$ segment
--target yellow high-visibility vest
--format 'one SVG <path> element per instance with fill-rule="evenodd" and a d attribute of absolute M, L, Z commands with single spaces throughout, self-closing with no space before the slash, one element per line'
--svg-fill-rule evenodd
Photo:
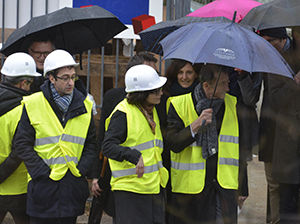
<path fill-rule="evenodd" d="M 135 173 L 136 166 L 133 164 L 125 160 L 121 162 L 109 158 L 109 162 L 112 173 L 111 184 L 112 190 L 121 190 L 144 194 L 156 194 L 160 192 L 160 186 L 165 187 L 169 178 L 167 169 L 163 167 L 161 154 L 163 150 L 163 141 L 157 113 L 155 107 L 153 110 L 153 115 L 155 123 L 156 123 L 155 134 L 153 134 L 149 125 L 145 117 L 137 107 L 128 103 L 126 99 L 119 103 L 106 121 L 106 129 L 108 128 L 112 115 L 118 110 L 126 113 L 127 125 L 127 137 L 125 141 L 121 146 L 128 147 L 138 150 L 142 153 L 143 160 L 145 167 L 145 174 L 139 179 Z"/>
<path fill-rule="evenodd" d="M 217 179 L 221 187 L 228 189 L 238 189 L 239 156 L 239 132 L 238 121 L 236 111 L 236 98 L 230 95 L 226 94 L 224 101 L 225 103 L 225 110 L 220 132 L 218 138 L 218 158 Z M 179 153 L 175 153 L 171 150 L 171 177 L 172 191 L 179 193 L 196 194 L 201 192 L 204 188 L 206 171 L 206 161 L 202 156 L 202 147 L 196 145 L 196 141 Z M 198 118 L 197 112 L 195 111 L 191 93 L 171 98 L 170 101 L 174 107 L 178 115 L 184 123 L 185 127 L 189 126 L 193 122 Z"/>
<path fill-rule="evenodd" d="M 8 157 L 11 152 L 12 140 L 22 113 L 22 108 L 24 108 L 20 105 L 9 111 L 0 117 L 0 137 L 1 135 L 0 142 L 0 164 Z M 19 166 L 5 181 L 0 184 L 0 195 L 17 195 L 27 193 L 27 170 L 23 161 Z"/>
<path fill-rule="evenodd" d="M 69 168 L 74 176 L 79 177 L 81 176 L 77 167 L 79 159 L 80 160 L 83 149 L 88 131 L 92 114 L 92 101 L 87 98 L 83 101 L 87 112 L 81 115 L 68 120 L 64 128 L 63 127 L 49 103 L 41 91 L 39 92 L 27 97 L 22 101 L 25 105 L 26 110 L 31 124 L 36 132 L 34 149 L 47 165 L 50 167 L 51 171 L 49 178 L 53 180 L 57 181 L 64 177 Z"/>

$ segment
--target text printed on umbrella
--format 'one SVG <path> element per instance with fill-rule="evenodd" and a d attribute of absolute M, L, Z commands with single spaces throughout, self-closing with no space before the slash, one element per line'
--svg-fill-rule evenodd
<path fill-rule="evenodd" d="M 217 48 L 213 54 L 215 56 L 221 59 L 230 60 L 234 60 L 236 58 L 235 55 L 234 51 L 233 51 L 229 49 L 222 48 L 218 48 L 218 50 Z"/>

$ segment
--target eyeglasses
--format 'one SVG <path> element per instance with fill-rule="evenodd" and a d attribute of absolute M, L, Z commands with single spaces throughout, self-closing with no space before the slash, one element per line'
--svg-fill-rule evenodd
<path fill-rule="evenodd" d="M 34 79 L 30 79 L 32 80 L 26 80 L 28 84 L 32 84 Z"/>
<path fill-rule="evenodd" d="M 56 78 L 60 79 L 61 80 L 66 83 L 68 83 L 71 79 L 72 81 L 76 81 L 80 78 L 79 77 L 78 75 L 74 75 L 74 76 L 69 77 L 71 76 L 61 77 L 56 76 Z"/>
<path fill-rule="evenodd" d="M 45 58 L 46 57 L 51 53 L 51 51 L 47 51 L 43 52 L 35 51 L 30 48 L 30 49 L 34 55 L 34 56 L 38 58 L 42 56 L 42 54 Z"/>
<path fill-rule="evenodd" d="M 159 95 L 162 90 L 162 87 L 151 91 L 150 93 L 157 95 Z"/>

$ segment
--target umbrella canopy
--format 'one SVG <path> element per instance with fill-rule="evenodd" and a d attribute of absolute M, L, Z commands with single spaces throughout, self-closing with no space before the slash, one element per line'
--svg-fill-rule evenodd
<path fill-rule="evenodd" d="M 154 25 L 139 33 L 142 43 L 144 47 L 145 51 L 149 51 L 160 55 L 163 55 L 162 46 L 158 43 L 163 39 L 169 34 L 181 27 L 192 23 L 205 22 L 228 22 L 232 21 L 224 17 L 203 18 L 197 17 L 185 17 L 175 20 L 167 21 L 163 21 Z"/>
<path fill-rule="evenodd" d="M 52 38 L 57 48 L 66 50 L 72 54 L 81 53 L 87 50 L 99 47 L 104 46 L 108 40 L 109 40 L 119 33 L 127 28 L 123 23 L 119 21 L 117 17 L 108 11 L 98 6 L 91 6 L 93 7 L 77 8 L 70 8 L 66 7 L 51 13 L 41 16 L 32 18 L 28 23 L 16 30 L 10 35 L 4 44 L 0 52 L 7 56 L 15 52 L 23 51 L 27 53 L 31 37 L 37 34 L 44 34 Z"/>
<path fill-rule="evenodd" d="M 280 54 L 271 44 L 255 33 L 244 28 L 238 24 L 234 23 L 194 23 L 180 28 L 169 35 L 160 42 L 163 48 L 164 54 L 164 59 L 169 59 L 174 58 L 183 59 L 195 63 L 212 63 L 241 69 L 250 72 L 264 72 L 278 74 L 292 78 L 293 73 L 291 69 Z"/>
<path fill-rule="evenodd" d="M 231 20 L 233 17 L 235 11 L 237 12 L 235 20 L 235 22 L 240 22 L 250 10 L 254 7 L 261 5 L 262 3 L 258 2 L 254 0 L 216 0 L 212 2 L 187 15 L 187 16 L 198 17 L 216 17 L 223 16 Z"/>
<path fill-rule="evenodd" d="M 300 26 L 300 0 L 275 0 L 270 2 L 254 8 L 247 14 L 241 23 L 246 24 L 251 26 L 257 30 L 269 29 L 270 28 L 283 27 Z"/>

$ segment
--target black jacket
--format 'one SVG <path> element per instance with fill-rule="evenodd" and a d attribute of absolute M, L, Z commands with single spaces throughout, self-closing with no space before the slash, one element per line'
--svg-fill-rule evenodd
<path fill-rule="evenodd" d="M 292 184 L 300 184 L 300 134 L 299 130 L 300 126 L 300 86 L 293 79 L 278 75 L 269 74 L 268 78 L 269 80 L 269 95 L 273 108 L 277 111 L 276 119 L 276 123 L 274 143 L 273 166 L 273 174 L 272 172 L 273 179 L 281 183 Z M 290 49 L 282 54 L 296 75 L 300 70 L 300 63 L 296 52 L 292 46 Z"/>
<path fill-rule="evenodd" d="M 84 213 L 85 202 L 89 194 L 88 184 L 85 177 L 91 170 L 95 156 L 96 144 L 96 139 L 95 126 L 92 115 L 83 151 L 77 167 L 82 176 L 77 178 L 69 170 L 64 177 L 58 181 L 54 181 L 49 178 L 50 168 L 44 163 L 42 159 L 33 148 L 35 139 L 35 130 L 30 123 L 27 113 L 26 107 L 24 107 L 22 116 L 18 126 L 14 142 L 16 150 L 19 156 L 24 162 L 32 179 L 28 184 L 28 192 L 27 213 L 31 216 L 45 218 L 52 218 L 78 216 Z M 87 95 L 84 85 L 80 80 L 77 81 L 72 101 L 66 114 L 63 121 L 63 114 L 59 109 L 54 101 L 50 88 L 50 83 L 48 79 L 41 87 L 43 93 L 62 125 L 65 126 L 68 120 L 87 112 L 84 104 L 84 100 Z"/>
<path fill-rule="evenodd" d="M 190 214 L 195 218 L 194 222 L 206 221 L 211 211 L 215 209 L 215 205 L 208 202 L 215 201 L 215 194 L 217 193 L 227 202 L 228 208 L 228 214 L 236 218 L 237 199 L 238 193 L 236 190 L 225 189 L 220 186 L 217 181 L 217 160 L 218 162 L 217 153 L 206 160 L 206 164 L 205 185 L 203 191 L 199 194 L 193 195 L 172 193 L 172 206 L 176 205 L 179 195 L 186 195 L 191 203 L 186 203 L 186 214 Z M 171 103 L 168 114 L 168 125 L 166 139 L 168 145 L 173 152 L 178 153 L 185 149 L 188 146 L 192 144 L 195 140 L 191 133 L 190 126 L 185 127 L 184 123 L 177 113 L 172 104 Z M 246 167 L 243 160 L 239 160 L 240 164 L 239 165 L 240 170 L 239 173 L 239 196 L 248 196 L 247 176 Z M 223 104 L 216 115 L 217 123 L 217 129 L 219 134 L 225 110 L 225 104 Z M 192 94 L 194 105 L 196 105 L 194 94 Z M 172 221 L 175 216 L 172 216 Z M 196 202 L 194 204 L 194 198 Z"/>
<path fill-rule="evenodd" d="M 23 96 L 29 95 L 30 92 L 21 89 L 10 85 L 6 83 L 0 83 L 0 117 L 16 107 L 16 106 L 20 105 L 23 98 Z M 14 150 L 13 150 L 3 163 L 0 164 L 0 183 L 1 183 L 7 179 L 18 167 L 21 164 L 22 160 L 18 158 Z"/>
<path fill-rule="evenodd" d="M 21 104 L 21 100 L 23 99 L 23 96 L 29 95 L 30 92 L 21 89 L 13 86 L 7 83 L 3 82 L 4 83 L 0 83 L 0 117 L 16 107 Z M 25 211 L 26 207 L 26 193 L 21 195 L 0 195 L 0 211 L 7 211 L 7 209 L 10 211 Z M 4 182 L 14 171 L 18 168 L 22 161 L 17 155 L 12 147 L 11 152 L 7 158 L 0 164 L 0 183 Z"/>

